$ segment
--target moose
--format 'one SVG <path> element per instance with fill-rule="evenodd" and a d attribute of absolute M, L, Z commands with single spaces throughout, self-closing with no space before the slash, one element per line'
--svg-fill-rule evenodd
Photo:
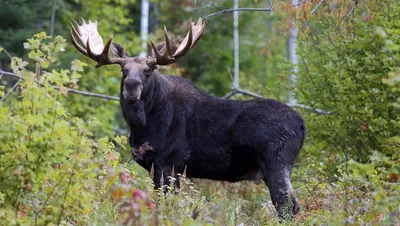
<path fill-rule="evenodd" d="M 112 36 L 105 44 L 98 32 L 97 21 L 87 23 L 83 20 L 82 25 L 70 23 L 70 29 L 72 42 L 78 51 L 97 62 L 96 67 L 111 64 L 119 64 L 122 70 L 122 77 L 120 87 L 120 104 L 123 115 L 130 128 L 129 143 L 133 149 L 138 149 L 146 143 L 153 148 L 138 155 L 133 153 L 135 160 L 148 171 L 153 171 L 155 188 L 160 188 L 162 180 L 166 184 L 170 184 L 170 178 L 175 176 L 174 172 L 178 174 L 185 173 L 188 178 L 200 178 L 232 182 L 251 180 L 258 184 L 263 180 L 269 189 L 272 201 L 276 208 L 279 217 L 286 215 L 292 216 L 298 212 L 300 207 L 291 185 L 290 176 L 296 159 L 302 147 L 305 136 L 305 124 L 303 118 L 292 108 L 276 100 L 260 98 L 245 101 L 223 99 L 206 94 L 184 77 L 163 75 L 158 70 L 158 66 L 168 65 L 177 61 L 196 45 L 205 30 L 205 22 L 200 18 L 196 23 L 190 22 L 189 31 L 181 43 L 177 47 L 172 44 L 166 28 L 164 27 L 165 42 L 156 45 L 150 40 L 152 53 L 146 58 L 128 56 L 121 44 L 112 41 Z M 175 186 L 179 187 L 179 180 L 176 180 Z"/>

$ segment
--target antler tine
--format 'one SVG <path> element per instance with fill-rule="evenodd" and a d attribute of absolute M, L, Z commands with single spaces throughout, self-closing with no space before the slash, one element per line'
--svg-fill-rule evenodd
<path fill-rule="evenodd" d="M 166 45 L 166 53 L 167 55 L 172 57 L 172 52 L 171 43 L 169 37 L 168 32 L 165 26 L 164 27 L 164 33 Z"/>
<path fill-rule="evenodd" d="M 192 23 L 192 25 L 195 31 L 194 30 L 194 35 L 193 42 L 191 48 L 193 48 L 196 44 L 200 38 L 203 33 L 205 29 L 205 23 L 202 19 L 201 17 L 200 17 L 195 25 L 195 23 Z"/>
<path fill-rule="evenodd" d="M 110 58 L 108 54 L 112 42 L 112 38 L 111 36 L 104 47 L 104 44 L 102 38 L 99 34 L 97 30 L 97 25 L 98 27 L 97 21 L 93 21 L 89 20 L 88 23 L 82 18 L 82 25 L 80 25 L 75 21 L 77 28 L 70 22 L 70 30 L 72 42 L 75 47 L 83 54 L 87 56 L 97 62 L 96 68 L 103 65 L 112 64 L 120 64 L 126 60 L 123 58 Z"/>
<path fill-rule="evenodd" d="M 108 40 L 104 48 L 102 54 L 101 52 L 102 59 L 105 59 L 105 63 L 102 63 L 100 60 L 97 64 L 96 67 L 100 67 L 105 64 L 111 64 L 118 63 L 118 59 L 117 61 L 114 61 L 115 58 L 110 58 L 108 54 L 110 47 L 110 46 L 112 42 L 112 35 Z"/>
<path fill-rule="evenodd" d="M 150 38 L 150 42 L 154 51 L 156 64 L 161 65 L 167 65 L 173 63 L 175 60 L 172 54 L 171 42 L 170 41 L 167 29 L 166 29 L 164 25 L 165 46 L 162 49 L 158 50 L 153 41 Z M 150 63 L 154 63 L 154 59 L 150 59 L 149 62 Z M 162 51 L 161 53 L 159 52 Z"/>
<path fill-rule="evenodd" d="M 176 62 L 180 58 L 184 56 L 197 42 L 203 33 L 204 31 L 205 25 L 201 17 L 195 25 L 190 19 L 189 26 L 189 31 L 184 39 L 176 49 L 174 53 L 173 52 L 170 39 L 166 28 L 164 25 L 165 44 L 158 45 L 156 46 L 150 38 L 151 45 L 153 49 L 154 53 L 153 57 L 148 60 L 149 63 L 155 63 L 159 65 L 167 65 Z"/>
<path fill-rule="evenodd" d="M 85 49 L 81 46 L 75 38 L 75 36 L 78 36 L 78 33 L 75 28 L 71 22 L 69 22 L 70 24 L 70 34 L 72 41 L 72 42 L 76 49 L 78 49 L 78 51 L 85 55 L 87 55 L 87 53 Z M 74 21 L 75 23 L 77 22 L 75 21 Z"/>
<path fill-rule="evenodd" d="M 184 55 L 191 47 L 193 38 L 192 23 L 191 19 L 189 25 L 189 31 L 187 35 L 180 45 L 178 47 L 176 51 L 173 56 L 177 59 L 178 59 Z M 182 45 L 184 42 L 185 44 L 182 49 Z M 186 40 L 186 44 L 185 42 Z"/>
<path fill-rule="evenodd" d="M 92 52 L 90 48 L 89 39 L 90 39 L 88 36 L 86 44 L 87 53 L 87 57 L 88 56 L 92 59 L 96 58 L 96 57 Z"/>
<path fill-rule="evenodd" d="M 157 49 L 153 41 L 152 40 L 151 38 L 150 40 L 150 44 L 151 42 L 152 47 L 157 59 L 161 57 L 161 55 Z"/>

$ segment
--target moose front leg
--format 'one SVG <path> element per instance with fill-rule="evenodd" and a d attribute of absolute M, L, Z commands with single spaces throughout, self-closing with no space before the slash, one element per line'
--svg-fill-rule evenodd
<path fill-rule="evenodd" d="M 172 165 L 160 163 L 155 163 L 153 168 L 154 170 L 154 174 L 153 181 L 156 189 L 160 189 L 162 186 L 165 192 L 166 192 L 168 186 L 172 186 L 175 189 L 178 185 L 179 184 L 174 171 L 175 171 L 175 167 Z"/>
<path fill-rule="evenodd" d="M 162 186 L 170 186 L 174 189 L 179 189 L 179 181 L 178 174 L 182 174 L 184 170 L 185 164 L 184 159 L 177 153 L 181 153 L 177 150 L 167 150 L 161 154 L 157 153 L 155 163 L 153 168 L 154 176 L 153 180 L 156 188 L 158 189 Z"/>
<path fill-rule="evenodd" d="M 175 189 L 179 187 L 179 182 L 176 174 L 183 172 L 186 158 L 189 152 L 189 149 L 187 143 L 183 141 L 185 136 L 184 132 L 185 127 L 182 122 L 176 122 L 172 130 L 168 131 L 165 137 L 163 144 L 163 148 L 156 149 L 156 158 L 154 168 L 154 183 L 156 188 L 159 188 L 164 185 L 171 186 Z M 170 179 L 173 178 L 173 181 Z"/>

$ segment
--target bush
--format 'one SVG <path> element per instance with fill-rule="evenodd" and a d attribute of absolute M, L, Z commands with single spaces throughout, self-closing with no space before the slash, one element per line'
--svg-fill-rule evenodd
<path fill-rule="evenodd" d="M 324 178 L 334 183 L 325 184 L 325 188 L 337 194 L 336 200 L 332 197 L 331 208 L 324 200 L 318 208 L 330 208 L 337 216 L 321 222 L 342 222 L 367 224 L 373 222 L 377 224 L 398 224 L 398 217 L 400 201 L 398 197 L 399 185 L 398 176 L 400 172 L 399 155 L 400 145 L 398 138 L 400 130 L 400 108 L 396 107 L 396 100 L 400 94 L 398 89 L 394 89 L 400 70 L 398 62 L 400 58 L 400 27 L 395 21 L 400 20 L 400 3 L 389 1 L 370 1 L 357 7 L 354 16 L 344 18 L 332 16 L 333 14 L 323 14 L 317 24 L 317 29 L 299 43 L 300 68 L 297 90 L 298 97 L 303 103 L 330 112 L 325 115 L 308 111 L 303 113 L 306 119 L 308 130 L 308 136 L 304 150 L 301 154 L 301 177 L 307 180 L 311 177 Z M 324 183 L 315 184 L 317 192 Z M 339 202 L 345 207 L 340 209 Z M 321 173 L 315 177 L 315 172 Z M 327 199 L 320 196 L 318 199 Z"/>
<path fill-rule="evenodd" d="M 374 149 L 391 157 L 396 151 L 385 145 L 388 138 L 399 135 L 400 108 L 394 108 L 393 103 L 400 93 L 391 89 L 383 82 L 394 71 L 399 71 L 398 62 L 400 55 L 400 31 L 398 25 L 393 22 L 399 20 L 399 4 L 384 1 L 372 8 L 368 15 L 361 9 L 349 23 L 340 23 L 341 18 L 327 18 L 319 22 L 320 34 L 310 36 L 317 40 L 310 42 L 306 40 L 300 43 L 298 53 L 301 58 L 301 70 L 299 78 L 298 93 L 304 103 L 332 113 L 328 115 L 318 115 L 308 112 L 303 112 L 307 119 L 309 131 L 308 139 L 321 141 L 322 148 L 330 161 L 339 162 L 346 161 L 350 158 L 363 163 L 368 162 Z M 344 153 L 349 154 L 346 158 Z"/>
<path fill-rule="evenodd" d="M 98 179 L 106 169 L 111 169 L 117 159 L 106 158 L 111 155 L 117 155 L 107 138 L 96 140 L 92 137 L 91 131 L 102 124 L 95 119 L 85 122 L 79 118 L 71 116 L 65 109 L 60 101 L 68 96 L 66 86 L 76 82 L 83 65 L 78 61 L 72 62 L 71 70 L 54 70 L 50 72 L 40 71 L 49 67 L 56 59 L 56 54 L 63 51 L 66 44 L 62 37 L 57 37 L 53 40 L 44 33 L 39 33 L 25 43 L 25 47 L 30 50 L 29 57 L 37 62 L 36 72 L 27 70 L 28 62 L 18 58 L 13 58 L 11 63 L 14 73 L 22 77 L 16 97 L 11 97 L 0 104 L 0 119 L 2 123 L 0 131 L 0 221 L 9 225 L 21 225 L 74 224 L 78 221 L 81 225 L 88 223 L 91 210 L 96 207 L 94 192 L 103 182 Z M 60 86 L 59 90 L 55 90 L 52 85 Z"/>

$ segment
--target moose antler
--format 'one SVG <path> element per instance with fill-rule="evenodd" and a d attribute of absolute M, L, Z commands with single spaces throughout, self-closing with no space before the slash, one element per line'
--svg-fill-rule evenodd
<path fill-rule="evenodd" d="M 191 20 L 188 33 L 184 39 L 176 49 L 173 54 L 172 46 L 167 30 L 164 25 L 165 46 L 162 49 L 158 50 L 152 40 L 150 40 L 155 56 L 149 60 L 150 62 L 155 63 L 159 65 L 167 65 L 176 62 L 180 58 L 184 56 L 191 48 L 193 48 L 203 33 L 205 28 L 205 23 L 200 17 L 196 24 Z"/>
<path fill-rule="evenodd" d="M 73 45 L 83 54 L 87 56 L 97 62 L 96 68 L 100 66 L 110 64 L 120 64 L 126 60 L 123 58 L 110 58 L 108 54 L 110 46 L 112 42 L 112 38 L 111 36 L 104 47 L 102 38 L 98 32 L 98 25 L 97 20 L 93 22 L 89 20 L 88 24 L 82 17 L 82 25 L 80 25 L 75 21 L 74 21 L 77 27 L 77 30 L 70 21 L 70 32 Z"/>

